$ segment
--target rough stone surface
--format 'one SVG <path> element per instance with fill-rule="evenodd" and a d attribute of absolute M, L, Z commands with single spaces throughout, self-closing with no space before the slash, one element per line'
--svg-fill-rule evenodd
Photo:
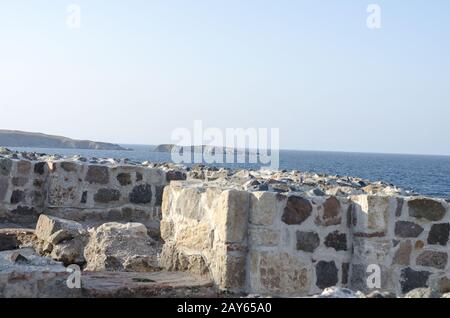
<path fill-rule="evenodd" d="M 91 271 L 100 271 L 104 270 L 111 271 L 134 271 L 139 272 L 154 271 L 159 269 L 157 258 L 157 243 L 148 236 L 146 227 L 138 223 L 129 223 L 125 224 L 110 222 L 89 231 L 90 236 L 89 241 L 84 251 L 84 256 L 86 260 L 86 270 Z"/>
<path fill-rule="evenodd" d="M 138 204 L 143 204 L 150 203 L 152 199 L 152 193 L 151 186 L 148 184 L 145 184 L 141 185 L 135 186 L 129 195 L 129 198 L 130 202 Z"/>
<path fill-rule="evenodd" d="M 334 261 L 327 262 L 325 261 L 319 261 L 316 266 L 316 286 L 317 286 L 322 289 L 333 286 L 338 283 L 338 270 Z"/>
<path fill-rule="evenodd" d="M 402 293 L 407 293 L 412 290 L 418 288 L 427 287 L 428 281 L 429 275 L 430 277 L 430 272 L 426 271 L 417 271 L 407 267 L 408 268 L 404 268 L 401 272 L 401 285 Z"/>
<path fill-rule="evenodd" d="M 426 198 L 418 198 L 410 200 L 408 203 L 409 209 L 409 214 L 411 217 L 422 218 L 431 221 L 438 221 L 442 219 L 446 213 L 445 209 L 441 202 L 434 200 Z"/>
<path fill-rule="evenodd" d="M 436 291 L 435 291 L 430 288 L 417 288 L 408 292 L 404 297 L 405 298 L 440 298 L 440 294 Z"/>
<path fill-rule="evenodd" d="M 109 182 L 109 172 L 107 167 L 106 166 L 102 166 L 91 165 L 88 169 L 85 180 L 90 183 L 99 184 L 108 184 Z"/>
<path fill-rule="evenodd" d="M 318 219 L 316 222 L 317 223 L 321 225 L 327 226 L 340 224 L 341 222 L 341 205 L 339 200 L 334 196 L 332 196 L 325 201 L 322 207 L 322 209 Z"/>
<path fill-rule="evenodd" d="M 124 186 L 132 184 L 131 176 L 130 173 L 119 173 L 116 177 L 121 186 Z"/>
<path fill-rule="evenodd" d="M 80 223 L 73 221 L 45 215 L 41 215 L 36 226 L 35 234 L 40 243 L 37 247 L 38 252 L 42 255 L 49 255 L 55 260 L 60 261 L 67 265 L 70 264 L 83 264 L 85 260 L 83 254 L 85 246 L 87 242 L 87 232 Z"/>
<path fill-rule="evenodd" d="M 395 225 L 395 235 L 402 238 L 413 238 L 417 237 L 422 233 L 424 229 L 419 225 L 415 223 L 407 221 L 397 221 Z"/>
<path fill-rule="evenodd" d="M 119 201 L 121 196 L 120 190 L 103 188 L 98 190 L 96 194 L 94 196 L 94 201 L 100 203 L 109 203 L 113 201 Z"/>
<path fill-rule="evenodd" d="M 311 203 L 307 200 L 301 197 L 295 196 L 290 196 L 287 201 L 287 203 L 282 216 L 282 221 L 289 225 L 296 224 L 300 224 L 306 220 L 310 216 L 312 211 L 312 207 Z"/>
<path fill-rule="evenodd" d="M 320 246 L 320 240 L 319 235 L 315 232 L 306 232 L 298 231 L 296 232 L 297 242 L 297 250 L 301 250 L 306 252 L 310 252 L 310 253 L 314 252 L 316 248 Z"/>
<path fill-rule="evenodd" d="M 333 248 L 337 251 L 346 251 L 347 249 L 347 235 L 344 233 L 340 233 L 339 231 L 335 231 L 328 234 L 325 239 L 325 246 L 332 248 Z"/>
<path fill-rule="evenodd" d="M 430 244 L 434 244 L 439 245 L 446 246 L 448 242 L 450 229 L 450 224 L 448 223 L 443 223 L 441 224 L 434 224 L 432 225 L 428 236 L 427 243 Z"/>
<path fill-rule="evenodd" d="M 8 179 L 0 176 L 0 201 L 3 201 L 5 199 L 7 191 L 8 191 L 9 183 Z"/>
<path fill-rule="evenodd" d="M 12 164 L 12 160 L 5 158 L 0 158 L 0 175 L 3 176 L 9 176 L 11 171 Z"/>
<path fill-rule="evenodd" d="M 410 260 L 412 249 L 412 245 L 411 241 L 408 240 L 400 243 L 398 248 L 396 252 L 395 253 L 393 260 L 393 264 L 398 265 L 403 265 L 407 266 L 410 265 Z"/>
<path fill-rule="evenodd" d="M 448 259 L 448 255 L 446 252 L 428 251 L 424 251 L 418 256 L 416 260 L 416 264 L 421 266 L 432 267 L 439 269 L 445 269 Z"/>

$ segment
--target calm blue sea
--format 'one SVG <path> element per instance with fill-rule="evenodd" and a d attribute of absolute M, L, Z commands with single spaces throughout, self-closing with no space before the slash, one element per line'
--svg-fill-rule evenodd
<path fill-rule="evenodd" d="M 450 198 L 450 156 L 399 155 L 393 154 L 377 154 L 334 152 L 302 151 L 284 150 L 280 152 L 280 169 L 308 171 L 313 172 L 340 175 L 346 175 L 365 178 L 375 182 L 380 180 L 391 183 L 409 190 L 413 190 L 421 194 L 441 197 Z M 132 145 L 123 145 L 134 149 L 131 151 L 109 151 L 74 149 L 25 148 L 10 148 L 19 151 L 32 151 L 40 153 L 67 155 L 74 155 L 78 154 L 87 157 L 110 158 L 128 158 L 135 161 L 166 162 L 170 161 L 170 154 L 151 152 L 152 146 Z M 259 168 L 254 164 L 234 164 L 228 166 L 232 168 Z"/>

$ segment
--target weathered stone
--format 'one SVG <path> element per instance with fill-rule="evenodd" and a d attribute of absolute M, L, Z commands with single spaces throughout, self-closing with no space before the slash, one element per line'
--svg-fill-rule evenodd
<path fill-rule="evenodd" d="M 450 224 L 448 223 L 444 223 L 440 224 L 433 224 L 431 227 L 427 240 L 428 244 L 436 244 L 444 246 L 446 246 L 448 242 L 450 229 Z"/>
<path fill-rule="evenodd" d="M 90 235 L 89 242 L 84 251 L 84 256 L 87 263 L 86 270 L 91 271 L 98 271 L 102 270 L 113 271 L 153 271 L 158 269 L 156 242 L 148 236 L 146 227 L 142 224 L 136 223 L 130 223 L 124 224 L 112 222 L 106 223 L 94 229 L 90 230 Z"/>
<path fill-rule="evenodd" d="M 150 203 L 152 199 L 152 195 L 151 186 L 148 184 L 144 184 L 142 185 L 138 185 L 133 188 L 129 195 L 129 199 L 131 203 L 142 204 Z"/>
<path fill-rule="evenodd" d="M 87 175 L 86 173 L 85 181 L 86 181 L 92 184 L 108 184 L 109 182 L 109 172 L 107 166 L 91 165 L 88 168 Z"/>
<path fill-rule="evenodd" d="M 11 171 L 12 165 L 12 160 L 7 158 L 0 158 L 0 175 L 3 176 L 9 176 Z"/>
<path fill-rule="evenodd" d="M 280 235 L 279 231 L 271 229 L 265 228 L 251 228 L 249 231 L 249 242 L 251 246 L 275 246 L 279 244 L 280 239 Z"/>
<path fill-rule="evenodd" d="M 60 166 L 64 171 L 69 172 L 76 172 L 78 167 L 76 163 L 72 162 L 62 162 L 61 161 Z"/>
<path fill-rule="evenodd" d="M 248 212 L 250 205 L 250 195 L 247 191 L 230 190 L 222 192 L 220 199 L 221 202 L 222 216 L 216 219 L 220 224 L 224 226 L 225 237 L 224 240 L 227 243 L 239 243 L 244 241 L 247 236 L 248 228 Z M 225 223 L 223 219 L 223 218 L 225 218 Z"/>
<path fill-rule="evenodd" d="M 301 250 L 303 251 L 312 253 L 320 244 L 320 240 L 319 235 L 315 232 L 306 232 L 298 231 L 296 232 L 297 242 L 297 250 Z"/>
<path fill-rule="evenodd" d="M 449 293 L 450 291 L 450 277 L 446 276 L 442 277 L 437 281 L 437 288 L 440 293 Z"/>
<path fill-rule="evenodd" d="M 115 201 L 119 201 L 121 196 L 121 194 L 119 190 L 113 189 L 103 188 L 98 190 L 96 194 L 94 196 L 94 201 L 100 203 L 109 203 Z"/>
<path fill-rule="evenodd" d="M 45 171 L 46 162 L 37 162 L 36 164 L 35 162 L 34 169 L 34 173 L 37 174 L 42 175 L 46 172 Z"/>
<path fill-rule="evenodd" d="M 393 260 L 393 265 L 410 265 L 410 258 L 412 250 L 412 245 L 411 241 L 407 240 L 400 243 L 398 248 L 396 252 L 395 253 Z"/>
<path fill-rule="evenodd" d="M 31 168 L 32 166 L 30 161 L 26 160 L 20 160 L 17 164 L 17 170 L 18 174 L 23 175 L 27 175 L 31 172 Z"/>
<path fill-rule="evenodd" d="M 338 299 L 345 298 L 365 298 L 363 292 L 362 294 L 359 290 L 355 292 L 349 289 L 334 286 L 332 287 L 328 287 L 324 289 L 320 295 L 315 295 L 312 297 L 317 298 L 340 298 Z"/>
<path fill-rule="evenodd" d="M 198 275 L 205 276 L 209 273 L 209 269 L 203 256 L 199 254 L 186 253 L 176 248 L 175 244 L 170 243 L 166 242 L 163 247 L 160 258 L 160 266 L 167 270 L 172 271 L 183 271 Z"/>
<path fill-rule="evenodd" d="M 378 298 L 397 298 L 396 294 L 391 292 L 385 291 L 375 290 L 366 295 L 366 298 L 371 298 L 369 299 Z"/>
<path fill-rule="evenodd" d="M 55 245 L 63 241 L 67 241 L 75 238 L 79 236 L 87 233 L 81 224 L 77 222 L 46 215 L 40 215 L 36 227 L 35 233 L 37 238 Z"/>
<path fill-rule="evenodd" d="M 415 249 L 418 250 L 422 249 L 424 247 L 425 243 L 423 241 L 419 240 L 417 241 L 416 241 L 415 245 Z"/>
<path fill-rule="evenodd" d="M 9 184 L 9 180 L 7 178 L 1 177 L 0 178 L 0 201 L 3 201 L 5 199 L 7 191 L 8 191 Z"/>
<path fill-rule="evenodd" d="M 316 286 L 322 289 L 336 285 L 338 281 L 338 270 L 334 261 L 327 262 L 325 261 L 320 261 L 315 265 L 316 271 Z"/>
<path fill-rule="evenodd" d="M 339 231 L 335 231 L 328 234 L 325 239 L 325 246 L 332 248 L 333 248 L 337 251 L 346 251 L 347 249 L 347 237 L 345 233 L 339 233 Z"/>
<path fill-rule="evenodd" d="M 123 186 L 130 185 L 132 182 L 130 173 L 119 173 L 116 178 L 121 186 Z"/>
<path fill-rule="evenodd" d="M 253 192 L 251 196 L 251 200 L 250 223 L 257 225 L 272 225 L 275 217 L 277 213 L 277 205 L 278 201 L 276 198 L 277 194 L 270 192 Z"/>
<path fill-rule="evenodd" d="M 143 180 L 143 176 L 142 173 L 138 172 L 135 173 L 136 182 L 139 182 Z"/>
<path fill-rule="evenodd" d="M 422 233 L 424 229 L 419 225 L 415 223 L 407 221 L 397 221 L 395 225 L 395 234 L 397 237 L 406 238 L 413 238 L 417 237 Z"/>
<path fill-rule="evenodd" d="M 309 288 L 311 278 L 308 269 L 308 265 L 300 262 L 298 258 L 286 253 L 266 252 L 261 252 L 257 262 L 259 264 L 260 288 L 256 288 L 263 293 L 272 293 L 276 295 L 303 293 L 307 292 Z"/>
<path fill-rule="evenodd" d="M 340 214 L 341 206 L 340 202 L 336 197 L 332 196 L 332 197 L 328 198 L 323 205 L 323 212 L 321 220 L 318 223 L 325 226 L 341 224 L 341 216 Z"/>
<path fill-rule="evenodd" d="M 396 211 L 395 213 L 396 217 L 400 217 L 401 216 L 404 203 L 404 199 L 399 197 L 397 199 L 397 206 Z"/>
<path fill-rule="evenodd" d="M 51 216 L 41 215 L 37 223 L 35 233 L 37 238 L 42 242 L 41 246 L 38 250 L 41 255 L 46 255 L 50 253 L 50 256 L 55 260 L 63 262 L 65 265 L 74 264 L 83 264 L 85 260 L 83 255 L 84 247 L 87 242 L 87 232 L 80 223 Z"/>
<path fill-rule="evenodd" d="M 342 285 L 346 286 L 348 284 L 349 280 L 349 274 L 350 264 L 348 263 L 342 263 L 341 270 L 342 275 L 341 280 Z"/>
<path fill-rule="evenodd" d="M 87 201 L 87 196 L 88 192 L 87 191 L 83 191 L 82 194 L 80 201 L 80 203 L 85 204 Z"/>
<path fill-rule="evenodd" d="M 416 198 L 412 199 L 408 202 L 409 210 L 409 214 L 411 217 L 422 218 L 426 219 L 430 221 L 438 221 L 442 219 L 446 213 L 445 207 L 443 206 L 441 202 L 426 198 Z"/>
<path fill-rule="evenodd" d="M 177 170 L 170 170 L 166 172 L 166 181 L 169 182 L 175 180 L 186 180 L 187 178 L 187 176 L 185 172 Z"/>
<path fill-rule="evenodd" d="M 25 199 L 25 195 L 24 191 L 18 190 L 14 190 L 11 195 L 10 202 L 12 204 L 16 204 L 21 202 Z"/>
<path fill-rule="evenodd" d="M 13 177 L 12 180 L 12 185 L 17 187 L 21 187 L 25 186 L 28 182 L 28 178 L 24 177 Z"/>
<path fill-rule="evenodd" d="M 436 291 L 435 291 L 430 288 L 417 288 L 408 292 L 404 297 L 405 298 L 440 298 L 440 294 Z"/>
<path fill-rule="evenodd" d="M 408 267 L 401 270 L 401 289 L 403 294 L 407 293 L 412 290 L 417 288 L 428 287 L 427 285 L 429 276 L 430 276 L 430 272 L 426 271 L 417 271 Z"/>
<path fill-rule="evenodd" d="M 416 264 L 420 266 L 433 267 L 439 269 L 445 269 L 448 259 L 448 255 L 446 252 L 430 251 L 424 251 L 418 256 L 416 260 Z"/>
<path fill-rule="evenodd" d="M 161 206 L 162 204 L 162 199 L 164 190 L 164 186 L 155 186 L 155 206 Z"/>
<path fill-rule="evenodd" d="M 392 198 L 388 196 L 370 195 L 359 195 L 350 197 L 354 203 L 354 209 L 353 214 L 357 216 L 355 230 L 357 232 L 370 234 L 373 233 L 386 233 L 388 226 Z"/>
<path fill-rule="evenodd" d="M 302 197 L 296 196 L 289 196 L 287 202 L 287 203 L 282 216 L 282 221 L 286 224 L 290 225 L 303 223 L 311 214 L 312 210 L 312 206 L 310 202 Z"/>

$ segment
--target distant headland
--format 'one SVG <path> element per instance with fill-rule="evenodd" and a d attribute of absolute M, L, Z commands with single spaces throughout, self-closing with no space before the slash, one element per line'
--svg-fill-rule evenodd
<path fill-rule="evenodd" d="M 116 144 L 86 140 L 79 140 L 71 139 L 66 137 L 36 133 L 12 130 L 0 130 L 0 146 L 11 147 L 28 147 L 51 148 L 89 149 L 98 150 L 131 150 Z"/>

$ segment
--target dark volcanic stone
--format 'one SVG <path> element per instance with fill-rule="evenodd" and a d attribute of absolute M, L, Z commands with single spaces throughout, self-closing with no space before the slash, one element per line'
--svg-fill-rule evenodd
<path fill-rule="evenodd" d="M 347 249 L 347 238 L 345 233 L 339 233 L 338 231 L 334 231 L 334 232 L 328 234 L 326 238 L 325 239 L 325 246 L 333 248 L 337 251 L 346 251 Z"/>
<path fill-rule="evenodd" d="M 162 205 L 162 201 L 164 189 L 164 186 L 156 186 L 155 189 L 155 197 L 156 201 L 155 202 L 155 206 L 160 206 Z"/>
<path fill-rule="evenodd" d="M 397 221 L 395 225 L 395 235 L 402 238 L 413 238 L 417 237 L 422 233 L 424 229 L 419 225 L 412 222 L 406 221 Z"/>
<path fill-rule="evenodd" d="M 348 284 L 349 272 L 349 263 L 342 263 L 342 277 L 341 281 L 344 286 Z"/>
<path fill-rule="evenodd" d="M 45 167 L 46 163 L 44 162 L 39 162 L 34 165 L 34 173 L 41 175 L 43 175 L 45 172 Z"/>
<path fill-rule="evenodd" d="M 287 203 L 282 216 L 282 221 L 289 225 L 296 224 L 300 224 L 304 221 L 310 216 L 312 211 L 312 207 L 311 203 L 307 200 L 301 197 L 297 196 L 290 196 L 287 201 Z"/>
<path fill-rule="evenodd" d="M 322 289 L 336 285 L 338 281 L 338 270 L 336 266 L 334 261 L 329 262 L 323 261 L 319 261 L 316 266 L 316 286 L 317 286 Z"/>
<path fill-rule="evenodd" d="M 418 288 L 424 287 L 428 287 L 427 284 L 428 279 L 430 275 L 430 272 L 426 271 L 416 271 L 412 269 L 408 267 L 401 270 L 401 285 L 402 293 L 407 293 L 412 290 Z"/>
<path fill-rule="evenodd" d="M 166 172 L 166 181 L 169 182 L 175 180 L 186 180 L 187 177 L 185 173 L 181 171 L 177 170 L 171 170 Z"/>
<path fill-rule="evenodd" d="M 144 185 L 139 185 L 134 187 L 132 191 L 129 195 L 129 198 L 130 202 L 138 204 L 143 204 L 150 203 L 152 198 L 152 194 L 151 187 L 149 184 L 142 184 Z"/>
<path fill-rule="evenodd" d="M 117 175 L 117 179 L 121 186 L 131 185 L 130 184 L 132 183 L 131 179 L 131 175 L 128 173 L 120 173 Z"/>
<path fill-rule="evenodd" d="M 439 269 L 445 269 L 446 265 L 447 265 L 448 255 L 446 252 L 428 251 L 424 251 L 418 256 L 416 260 L 416 264 L 421 266 L 432 267 Z"/>
<path fill-rule="evenodd" d="M 319 235 L 315 232 L 304 232 L 298 231 L 296 232 L 297 242 L 297 250 L 302 250 L 306 252 L 314 252 L 314 251 L 320 244 L 320 240 Z"/>
<path fill-rule="evenodd" d="M 429 233 L 428 238 L 427 240 L 428 244 L 436 244 L 443 245 L 443 246 L 447 245 L 448 239 L 449 239 L 450 225 L 449 223 L 444 223 L 440 224 L 433 224 Z"/>
<path fill-rule="evenodd" d="M 87 191 L 83 191 L 81 198 L 80 203 L 85 204 L 87 201 L 87 196 L 88 192 Z"/>
<path fill-rule="evenodd" d="M 0 201 L 4 200 L 9 186 L 9 182 L 7 178 L 1 177 L 0 178 Z"/>
<path fill-rule="evenodd" d="M 11 205 L 12 204 L 16 204 L 23 201 L 25 197 L 25 193 L 23 191 L 19 190 L 14 190 L 12 193 L 10 200 Z"/>
<path fill-rule="evenodd" d="M 86 181 L 92 184 L 92 183 L 101 184 L 107 184 L 109 181 L 109 174 L 107 166 L 91 165 L 88 169 L 85 180 Z"/>
<path fill-rule="evenodd" d="M 77 170 L 77 164 L 72 162 L 61 162 L 60 164 L 61 168 L 67 172 L 76 172 Z"/>
<path fill-rule="evenodd" d="M 404 203 L 404 199 L 402 198 L 397 198 L 397 206 L 395 214 L 396 214 L 396 217 L 400 217 L 401 216 Z"/>
<path fill-rule="evenodd" d="M 142 173 L 138 172 L 136 172 L 136 182 L 142 181 L 143 180 L 143 176 Z"/>
<path fill-rule="evenodd" d="M 95 195 L 94 196 L 94 201 L 100 203 L 108 203 L 113 201 L 117 201 L 120 199 L 120 195 L 121 195 L 120 191 L 115 189 L 109 189 L 105 188 L 103 189 L 99 189 Z"/>
<path fill-rule="evenodd" d="M 12 184 L 13 186 L 22 187 L 28 182 L 28 179 L 25 177 L 16 177 L 12 178 Z"/>
<path fill-rule="evenodd" d="M 324 211 L 323 218 L 325 221 L 330 219 L 334 219 L 339 216 L 340 212 L 340 208 L 341 206 L 339 201 L 336 197 L 332 196 L 333 197 L 328 198 L 323 205 Z"/>
<path fill-rule="evenodd" d="M 445 215 L 446 211 L 443 205 L 439 202 L 431 199 L 422 198 L 411 199 L 408 203 L 409 209 L 409 214 L 411 217 L 422 218 L 426 219 L 430 221 L 438 221 L 442 219 Z"/>
<path fill-rule="evenodd" d="M 11 160 L 7 158 L 0 158 L 0 175 L 5 176 L 9 176 L 11 171 L 12 164 L 12 160 Z"/>

